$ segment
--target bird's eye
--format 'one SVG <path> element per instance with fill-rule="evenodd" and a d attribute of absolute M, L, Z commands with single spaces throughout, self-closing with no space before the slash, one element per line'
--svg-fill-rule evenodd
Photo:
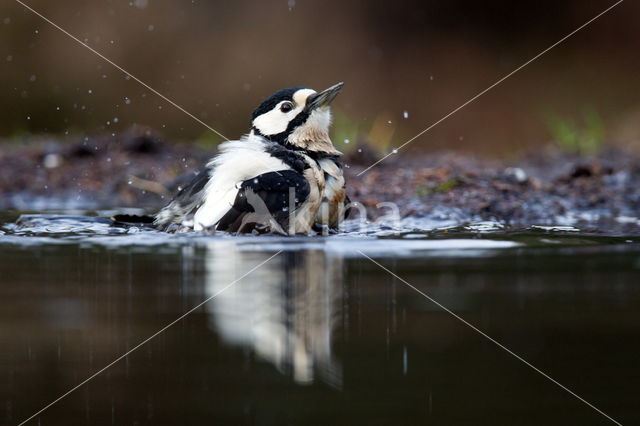
<path fill-rule="evenodd" d="M 293 104 L 289 102 L 286 102 L 282 104 L 280 108 L 281 112 L 286 113 L 292 110 L 293 108 Z"/>

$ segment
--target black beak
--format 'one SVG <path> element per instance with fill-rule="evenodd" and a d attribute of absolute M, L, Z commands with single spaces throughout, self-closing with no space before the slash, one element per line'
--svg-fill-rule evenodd
<path fill-rule="evenodd" d="M 342 88 L 345 83 L 341 82 L 326 89 L 321 92 L 313 94 L 308 97 L 305 109 L 305 112 L 310 112 L 318 108 L 329 105 L 333 100 L 338 95 Z"/>

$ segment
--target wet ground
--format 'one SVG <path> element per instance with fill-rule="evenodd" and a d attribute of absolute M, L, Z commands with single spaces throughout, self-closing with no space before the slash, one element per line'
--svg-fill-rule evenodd
<path fill-rule="evenodd" d="M 489 220 L 512 225 L 568 225 L 620 235 L 635 233 L 639 227 L 640 205 L 640 153 L 618 149 L 611 149 L 591 157 L 572 155 L 553 149 L 540 150 L 510 161 L 497 161 L 461 154 L 413 154 L 393 155 L 379 165 L 359 175 L 380 156 L 361 143 L 349 151 L 344 160 L 349 196 L 366 207 L 369 220 L 389 213 L 380 203 L 392 202 L 398 206 L 401 217 L 458 223 Z M 207 161 L 216 150 L 212 146 L 169 143 L 148 129 L 134 127 L 127 132 L 113 136 L 86 137 L 80 140 L 28 139 L 19 144 L 5 144 L 0 155 L 0 210 L 94 209 L 136 207 L 152 212 L 162 207 Z"/>
<path fill-rule="evenodd" d="M 15 425 L 205 300 L 199 308 L 35 418 L 29 424 L 156 425 L 242 424 L 249 425 L 408 425 L 427 424 L 450 425 L 598 425 L 615 424 L 449 314 L 438 303 L 456 313 L 624 425 L 638 422 L 637 390 L 640 385 L 638 328 L 640 324 L 640 236 L 589 232 L 569 226 L 506 227 L 493 221 L 436 227 L 434 222 L 404 221 L 397 229 L 377 223 L 364 230 L 351 221 L 343 235 L 295 238 L 184 234 L 171 235 L 140 228 L 118 228 L 110 225 L 111 211 L 69 213 L 20 215 L 13 212 L 1 214 L 0 267 L 3 276 L 0 291 L 0 422 Z M 399 280 L 366 258 L 365 254 L 400 276 Z M 428 299 L 401 281 L 405 280 L 434 301 Z M 237 282 L 245 273 L 264 262 L 262 266 Z"/>

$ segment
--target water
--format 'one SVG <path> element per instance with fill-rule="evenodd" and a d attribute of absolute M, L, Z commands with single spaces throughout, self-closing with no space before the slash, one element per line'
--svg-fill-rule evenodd
<path fill-rule="evenodd" d="M 167 234 L 136 228 L 114 228 L 107 220 L 74 211 L 66 215 L 36 215 L 0 214 L 0 274 L 0 424 L 17 424 L 205 300 L 211 300 L 35 418 L 30 424 L 153 425 L 234 424 L 257 425 L 503 425 L 600 425 L 612 422 L 510 355 L 365 257 L 371 258 L 503 344 L 623 424 L 638 423 L 640 295 L 640 238 L 637 233 L 613 236 L 569 227 L 528 227 L 512 229 L 488 222 L 463 225 L 407 221 L 399 228 L 372 225 L 367 229 L 324 238 L 236 237 L 225 235 Z M 238 282 L 233 282 L 268 258 L 272 259 Z"/>

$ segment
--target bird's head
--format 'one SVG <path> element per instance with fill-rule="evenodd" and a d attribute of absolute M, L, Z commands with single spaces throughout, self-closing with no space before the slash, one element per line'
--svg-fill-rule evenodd
<path fill-rule="evenodd" d="M 331 123 L 331 113 L 329 105 L 342 89 L 342 82 L 320 92 L 304 87 L 293 87 L 280 90 L 266 99 L 253 111 L 251 125 L 251 132 L 294 149 L 333 155 L 340 155 L 331 142 L 328 131 Z"/>

